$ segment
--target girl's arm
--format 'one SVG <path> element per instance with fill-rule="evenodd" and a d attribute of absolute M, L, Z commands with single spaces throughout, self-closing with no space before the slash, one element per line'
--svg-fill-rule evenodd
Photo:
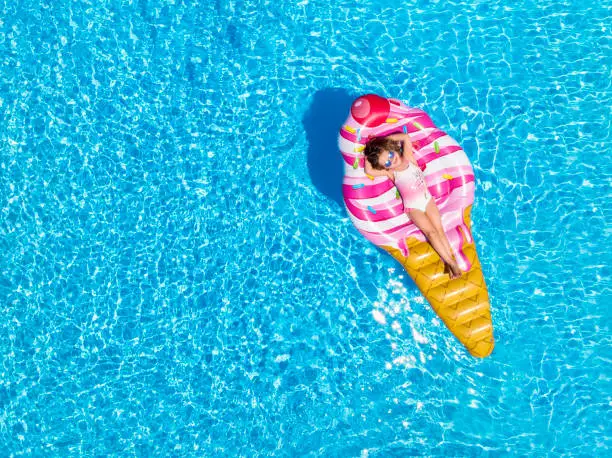
<path fill-rule="evenodd" d="M 403 149 L 404 153 L 409 160 L 415 164 L 417 163 L 414 157 L 413 152 L 413 148 L 412 143 L 408 134 L 400 133 L 396 133 L 398 134 L 393 134 L 386 137 L 394 141 L 401 141 L 403 145 Z"/>
<path fill-rule="evenodd" d="M 366 157 L 365 162 L 364 170 L 366 174 L 372 176 L 372 177 L 385 176 L 388 178 L 393 179 L 393 175 L 389 171 L 383 170 L 378 170 L 374 169 L 367 159 Z"/>

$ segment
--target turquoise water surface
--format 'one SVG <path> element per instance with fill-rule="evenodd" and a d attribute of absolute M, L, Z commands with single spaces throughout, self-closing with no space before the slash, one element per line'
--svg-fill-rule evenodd
<path fill-rule="evenodd" d="M 611 209 L 612 4 L 608 1 L 385 1 L 125 0 L 19 1 L 0 2 L 0 109 L 2 113 L 0 161 L 0 442 L 3 456 L 202 456 L 449 457 L 526 456 L 602 457 L 611 454 Z M 439 321 L 395 260 L 360 237 L 341 204 L 341 162 L 335 139 L 353 98 L 368 91 L 399 99 L 427 111 L 435 122 L 463 145 L 474 166 L 477 183 L 473 228 L 490 294 L 497 346 L 492 356 L 482 361 L 471 358 Z"/>

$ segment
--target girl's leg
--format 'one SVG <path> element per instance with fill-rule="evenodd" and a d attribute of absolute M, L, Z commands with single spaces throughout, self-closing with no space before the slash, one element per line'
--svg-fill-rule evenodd
<path fill-rule="evenodd" d="M 446 235 L 441 221 L 441 217 L 437 206 L 433 198 L 431 198 L 426 208 L 425 212 L 438 232 L 441 234 L 444 245 L 451 254 L 454 260 L 453 251 Z"/>
<path fill-rule="evenodd" d="M 443 261 L 450 269 L 450 275 L 452 279 L 461 276 L 461 271 L 453 257 L 452 251 L 448 249 L 444 242 L 445 237 L 444 232 L 440 233 L 426 214 L 419 210 L 411 209 L 408 213 L 409 217 L 414 223 L 424 234 L 431 245 Z"/>

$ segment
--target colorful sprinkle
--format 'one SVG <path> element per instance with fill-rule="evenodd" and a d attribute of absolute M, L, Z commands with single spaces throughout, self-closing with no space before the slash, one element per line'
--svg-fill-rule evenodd
<path fill-rule="evenodd" d="M 440 153 L 440 149 L 439 144 L 436 140 L 436 142 L 434 142 L 434 149 L 436 154 L 439 154 Z"/>
<path fill-rule="evenodd" d="M 396 189 L 396 199 L 400 199 L 401 198 L 401 194 L 400 194 L 399 190 Z"/>
<path fill-rule="evenodd" d="M 395 123 L 399 120 L 396 118 L 387 118 L 385 122 L 388 123 Z"/>
<path fill-rule="evenodd" d="M 348 125 L 346 125 L 345 124 L 344 129 L 347 131 L 354 134 L 356 133 L 356 130 L 352 127 Z"/>
<path fill-rule="evenodd" d="M 405 124 L 403 127 L 403 133 L 405 133 L 406 135 L 407 131 L 407 127 Z"/>
<path fill-rule="evenodd" d="M 367 207 L 369 211 L 373 214 L 376 214 L 376 210 L 373 207 L 369 206 Z"/>
<path fill-rule="evenodd" d="M 357 141 L 360 141 L 361 139 L 361 129 L 359 129 L 361 128 L 357 129 Z"/>
<path fill-rule="evenodd" d="M 423 130 L 424 128 L 425 127 L 421 124 L 417 122 L 413 122 L 414 127 L 420 130 Z"/>
<path fill-rule="evenodd" d="M 362 152 L 365 148 L 365 146 L 363 145 L 358 145 L 354 147 L 354 152 Z"/>
<path fill-rule="evenodd" d="M 360 189 L 364 187 L 366 185 L 362 183 L 360 184 L 356 184 L 351 187 L 354 189 Z"/>
<path fill-rule="evenodd" d="M 449 174 L 443 174 L 443 178 L 447 179 L 448 180 L 454 179 L 453 178 L 453 176 Z"/>
<path fill-rule="evenodd" d="M 374 180 L 375 178 L 375 177 L 370 175 L 366 173 L 366 178 L 367 176 L 370 180 Z"/>
<path fill-rule="evenodd" d="M 353 168 L 356 169 L 359 167 L 359 158 L 355 158 L 355 160 L 353 164 Z"/>

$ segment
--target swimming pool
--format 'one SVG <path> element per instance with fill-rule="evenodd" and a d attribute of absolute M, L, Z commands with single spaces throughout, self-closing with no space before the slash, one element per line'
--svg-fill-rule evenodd
<path fill-rule="evenodd" d="M 68 8 L 46 0 L 3 3 L 0 30 L 3 69 L 0 108 L 4 115 L 0 163 L 1 247 L 0 440 L 9 456 L 605 456 L 610 450 L 610 228 L 610 51 L 610 5 L 603 1 L 488 2 L 344 1 L 259 2 L 218 0 L 197 5 L 179 0 L 72 2 Z M 473 215 L 474 232 L 490 292 L 497 345 L 491 358 L 471 359 L 434 315 L 396 263 L 357 234 L 340 202 L 341 163 L 336 145 L 337 131 L 354 96 L 368 91 L 395 97 L 426 110 L 435 122 L 461 143 L 474 164 L 477 186 Z"/>

